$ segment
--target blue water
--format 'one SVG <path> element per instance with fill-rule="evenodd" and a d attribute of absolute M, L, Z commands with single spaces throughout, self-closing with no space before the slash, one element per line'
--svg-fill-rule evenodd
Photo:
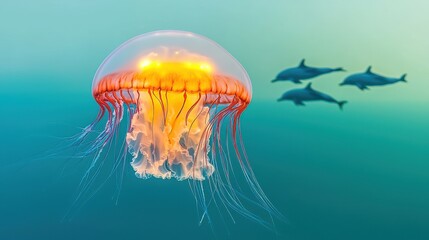
<path fill-rule="evenodd" d="M 429 123 L 427 64 L 429 31 L 427 27 L 429 4 L 425 1 L 293 1 L 189 1 L 176 2 L 162 1 L 131 1 L 112 3 L 97 1 L 5 1 L 0 10 L 0 174 L 0 239 L 272 239 L 312 240 L 377 239 L 429 239 Z M 226 225 L 216 216 L 213 230 L 207 222 L 200 226 L 194 200 L 186 182 L 154 179 L 144 180 L 135 177 L 131 166 L 126 165 L 123 185 L 118 205 L 115 201 L 116 182 L 110 181 L 69 218 L 62 220 L 73 202 L 79 182 L 90 162 L 86 160 L 70 160 L 63 158 L 38 158 L 60 141 L 57 137 L 71 136 L 93 120 L 99 110 L 91 95 L 91 79 L 99 64 L 120 43 L 135 35 L 158 29 L 179 29 L 192 31 L 208 36 L 221 44 L 237 58 L 248 71 L 253 83 L 253 101 L 242 117 L 243 136 L 251 163 L 262 187 L 273 203 L 288 219 L 287 224 L 276 220 L 277 234 L 238 216 L 235 225 L 226 218 Z M 348 72 L 329 75 L 314 80 L 313 87 L 349 102 L 341 112 L 335 104 L 311 103 L 299 108 L 288 102 L 280 103 L 275 101 L 283 92 L 297 86 L 290 83 L 271 84 L 270 80 L 284 67 L 296 65 L 304 56 L 309 65 L 347 68 Z M 351 87 L 339 87 L 338 83 L 350 73 L 362 71 L 371 63 L 374 71 L 397 77 L 406 72 L 409 82 L 362 92 Z"/>

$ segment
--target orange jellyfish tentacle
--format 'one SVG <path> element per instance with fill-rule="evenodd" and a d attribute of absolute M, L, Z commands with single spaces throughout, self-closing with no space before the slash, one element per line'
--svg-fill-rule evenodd
<path fill-rule="evenodd" d="M 201 148 L 205 150 L 208 149 L 209 139 L 208 134 L 210 134 L 217 120 L 220 121 L 223 119 L 224 114 L 228 112 L 231 108 L 232 104 L 229 104 L 227 107 L 218 112 L 215 110 L 216 114 L 210 119 L 205 129 L 204 130 L 198 145 L 197 146 L 197 154 L 195 155 L 195 159 L 199 159 L 198 158 L 199 149 Z M 209 109 L 211 109 L 215 104 L 217 109 L 221 99 L 221 96 L 220 94 L 210 107 Z M 204 156 L 204 164 L 208 165 L 208 160 Z M 213 134 L 217 134 L 216 132 Z"/>
<path fill-rule="evenodd" d="M 209 121 L 205 129 L 203 129 L 203 132 L 200 138 L 200 140 L 197 146 L 196 153 L 197 154 L 193 157 L 196 159 L 198 159 L 198 156 L 199 150 L 202 144 L 204 144 L 203 149 L 206 149 L 207 147 L 207 141 L 203 141 L 207 138 L 206 137 L 207 130 L 211 128 L 211 121 Z M 212 108 L 216 103 L 217 102 L 212 102 L 210 106 L 209 105 L 208 110 L 209 114 L 211 112 Z M 220 97 L 219 95 L 216 101 L 219 101 Z M 207 121 L 207 117 L 208 117 L 207 115 L 205 121 Z M 193 124 L 192 122 L 191 126 L 192 128 L 192 124 Z M 195 122 L 195 119 L 194 120 Z"/>
<path fill-rule="evenodd" d="M 188 110 L 186 114 L 185 121 L 185 126 L 187 126 L 188 120 L 189 115 L 192 111 L 197 105 L 200 102 L 201 98 L 201 93 L 198 93 L 198 98 L 195 102 Z"/>
<path fill-rule="evenodd" d="M 167 120 L 166 119 L 167 116 L 166 115 L 165 108 L 162 97 L 161 90 L 162 92 L 161 87 L 158 92 L 159 97 L 158 101 L 159 99 L 162 108 L 163 114 L 163 121 L 165 127 L 165 125 Z"/>
<path fill-rule="evenodd" d="M 155 90 L 152 91 L 153 96 L 158 102 L 160 104 L 163 115 L 162 113 L 163 118 L 165 116 L 165 112 L 162 104 L 162 100 L 159 99 L 155 92 Z M 165 119 L 162 120 L 165 121 Z"/>
<path fill-rule="evenodd" d="M 154 103 L 150 87 L 148 90 L 148 93 L 151 101 L 152 111 L 152 116 L 151 127 L 152 131 L 151 132 L 152 138 L 151 153 L 152 159 L 154 158 L 155 154 L 155 142 L 154 127 L 155 109 L 155 103 Z"/>
<path fill-rule="evenodd" d="M 135 104 L 136 106 L 137 113 L 140 113 L 139 103 L 140 101 L 140 91 L 138 90 L 136 90 L 137 94 L 137 100 Z M 131 120 L 131 117 L 130 118 Z"/>
<path fill-rule="evenodd" d="M 179 117 L 181 113 L 182 112 L 186 102 L 187 98 L 186 90 L 183 94 L 184 102 L 183 100 L 182 106 L 181 106 L 179 111 L 174 121 L 174 122 L 177 121 L 177 120 Z"/>
<path fill-rule="evenodd" d="M 204 110 L 204 108 L 201 108 L 201 109 L 197 115 L 196 116 L 191 123 L 188 131 L 186 135 L 185 142 L 188 143 L 189 133 L 190 133 L 193 126 L 195 122 Z M 208 95 L 204 94 L 204 98 L 205 98 L 203 102 L 206 102 L 207 98 L 207 96 Z M 213 102 L 212 106 L 214 104 Z M 209 108 L 210 110 L 210 107 Z"/>
<path fill-rule="evenodd" d="M 168 92 L 169 91 L 165 91 L 166 106 L 166 119 L 168 117 L 169 109 L 168 93 Z M 164 122 L 164 126 L 166 123 L 167 122 Z"/>

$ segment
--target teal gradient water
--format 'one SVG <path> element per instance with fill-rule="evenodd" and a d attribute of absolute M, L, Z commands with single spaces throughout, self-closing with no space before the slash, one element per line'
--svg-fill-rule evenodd
<path fill-rule="evenodd" d="M 104 1 L 6 1 L 0 4 L 0 239 L 224 239 L 312 239 L 429 239 L 429 86 L 427 60 L 429 54 L 428 1 L 399 1 L 378 0 L 326 1 L 125 1 L 116 3 Z M 194 200 L 186 182 L 154 179 L 144 180 L 135 178 L 131 166 L 126 166 L 122 192 L 117 205 L 112 199 L 116 188 L 114 181 L 109 182 L 65 222 L 62 218 L 72 203 L 78 184 L 89 163 L 85 160 L 49 159 L 35 158 L 58 143 L 56 136 L 72 136 L 95 118 L 98 108 L 91 95 L 91 80 L 98 66 L 109 53 L 122 42 L 138 34 L 159 29 L 177 29 L 195 32 L 215 40 L 233 54 L 248 71 L 253 83 L 253 99 L 242 120 L 243 135 L 249 157 L 260 183 L 271 200 L 288 219 L 288 223 L 276 222 L 278 235 L 239 217 L 236 223 L 218 224 L 213 231 L 207 223 L 199 226 Z M 305 107 L 295 107 L 292 103 L 275 101 L 283 92 L 298 85 L 269 82 L 283 67 L 296 65 L 305 56 L 309 65 L 343 67 L 349 72 L 327 75 L 314 80 L 313 87 L 340 99 L 349 101 L 341 112 L 335 104 L 310 103 Z M 374 71 L 397 77 L 408 72 L 407 82 L 363 92 L 351 87 L 339 87 L 338 83 L 349 74 L 363 70 L 372 64 Z"/>

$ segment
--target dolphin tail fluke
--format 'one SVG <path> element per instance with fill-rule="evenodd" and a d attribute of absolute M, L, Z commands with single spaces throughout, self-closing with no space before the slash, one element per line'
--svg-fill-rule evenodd
<path fill-rule="evenodd" d="M 345 104 L 349 101 L 340 101 L 337 103 L 340 109 L 343 110 L 344 103 Z"/>
<path fill-rule="evenodd" d="M 405 79 L 405 78 L 407 74 L 403 74 L 400 78 L 399 81 L 406 82 L 408 81 Z"/>

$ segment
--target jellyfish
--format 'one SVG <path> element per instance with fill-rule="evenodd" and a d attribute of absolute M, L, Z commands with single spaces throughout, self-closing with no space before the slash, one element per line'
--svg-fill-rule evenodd
<path fill-rule="evenodd" d="M 118 148 L 113 165 L 114 170 L 121 169 L 129 154 L 131 158 L 131 165 L 137 177 L 143 179 L 150 178 L 188 180 L 200 210 L 202 223 L 204 218 L 209 218 L 208 211 L 210 204 L 225 209 L 234 221 L 233 211 L 267 226 L 269 221 L 252 212 L 255 206 L 264 209 L 269 216 L 281 216 L 263 192 L 255 177 L 245 151 L 240 128 L 240 117 L 252 100 L 252 86 L 248 75 L 240 63 L 222 47 L 210 39 L 194 33 L 181 31 L 157 31 L 140 35 L 127 41 L 114 50 L 100 65 L 93 79 L 92 94 L 99 107 L 99 112 L 94 122 L 84 128 L 81 134 L 74 139 L 74 144 L 81 144 L 92 132 L 97 134 L 84 152 L 84 156 L 93 155 L 92 162 L 81 183 L 85 191 L 100 170 L 113 148 Z M 118 140 L 119 127 L 125 124 L 126 131 L 124 138 Z M 107 119 L 100 131 L 94 131 L 103 119 Z M 238 180 L 235 168 L 240 170 L 243 181 Z M 243 190 L 242 182 L 247 182 L 248 190 Z"/>

